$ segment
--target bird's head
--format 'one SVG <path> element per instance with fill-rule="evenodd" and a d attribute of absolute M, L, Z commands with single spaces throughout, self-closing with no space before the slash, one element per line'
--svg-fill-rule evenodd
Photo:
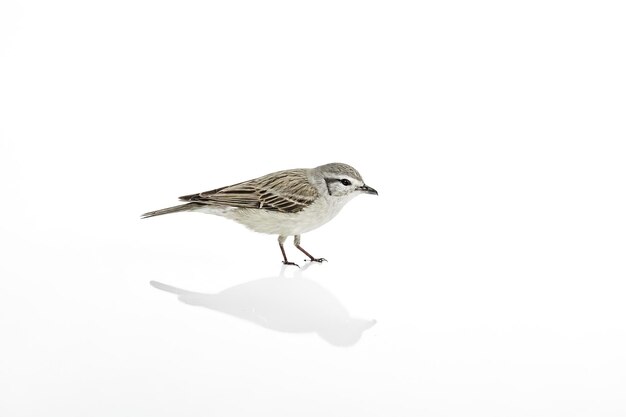
<path fill-rule="evenodd" d="M 362 193 L 378 195 L 376 190 L 366 185 L 358 171 L 349 165 L 342 163 L 331 163 L 315 168 L 316 175 L 323 180 L 322 184 L 329 196 L 338 198 L 345 197 L 353 197 Z"/>

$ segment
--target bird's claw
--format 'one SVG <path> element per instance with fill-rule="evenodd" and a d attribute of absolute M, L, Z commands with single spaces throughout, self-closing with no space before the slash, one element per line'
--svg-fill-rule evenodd
<path fill-rule="evenodd" d="M 297 267 L 299 268 L 301 267 L 297 264 L 293 262 L 291 262 L 283 261 L 283 264 L 286 265 L 292 265 Z"/>
<path fill-rule="evenodd" d="M 323 258 L 313 258 L 309 260 L 312 262 L 316 262 L 320 263 L 324 262 L 328 262 L 327 259 Z"/>

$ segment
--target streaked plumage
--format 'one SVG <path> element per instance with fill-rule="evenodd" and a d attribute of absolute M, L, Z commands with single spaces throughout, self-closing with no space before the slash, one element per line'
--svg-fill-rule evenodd
<path fill-rule="evenodd" d="M 262 209 L 287 213 L 295 213 L 310 205 L 319 195 L 317 189 L 310 183 L 305 169 L 296 169 L 292 170 L 281 171 L 241 183 L 205 192 L 179 197 L 180 200 L 212 205 L 222 205 L 231 207 L 244 208 Z"/>
<path fill-rule="evenodd" d="M 295 169 L 276 172 L 244 182 L 199 193 L 179 197 L 185 204 L 142 214 L 142 219 L 182 211 L 198 211 L 222 216 L 236 221 L 258 232 L 279 235 L 279 241 L 285 264 L 293 264 L 287 261 L 283 246 L 287 236 L 293 235 L 295 245 L 313 261 L 322 261 L 323 258 L 316 259 L 299 246 L 300 235 L 324 224 L 333 218 L 350 199 L 362 192 L 377 194 L 376 190 L 365 185 L 360 174 L 351 166 L 341 163 L 333 163 L 310 169 Z"/>

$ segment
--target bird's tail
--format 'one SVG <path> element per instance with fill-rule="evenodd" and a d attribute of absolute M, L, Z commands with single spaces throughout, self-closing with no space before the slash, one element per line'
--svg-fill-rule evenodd
<path fill-rule="evenodd" d="M 199 203 L 187 203 L 185 204 L 179 205 L 171 207 L 149 212 L 142 214 L 141 217 L 142 219 L 167 214 L 185 211 L 191 211 L 203 205 Z"/>

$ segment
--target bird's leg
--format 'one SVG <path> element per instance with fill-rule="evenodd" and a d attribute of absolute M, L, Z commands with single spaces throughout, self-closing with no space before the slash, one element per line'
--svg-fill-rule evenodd
<path fill-rule="evenodd" d="M 288 236 L 284 236 L 280 235 L 278 238 L 279 245 L 284 259 L 283 264 L 288 265 L 293 265 L 299 267 L 299 265 L 295 263 L 287 261 L 287 257 L 283 245 L 287 237 Z"/>
<path fill-rule="evenodd" d="M 308 256 L 311 261 L 319 262 L 320 263 L 324 261 L 328 261 L 324 258 L 315 258 L 304 249 L 300 246 L 301 236 L 302 235 L 295 235 L 294 238 L 294 245 L 302 252 L 307 256 Z"/>

